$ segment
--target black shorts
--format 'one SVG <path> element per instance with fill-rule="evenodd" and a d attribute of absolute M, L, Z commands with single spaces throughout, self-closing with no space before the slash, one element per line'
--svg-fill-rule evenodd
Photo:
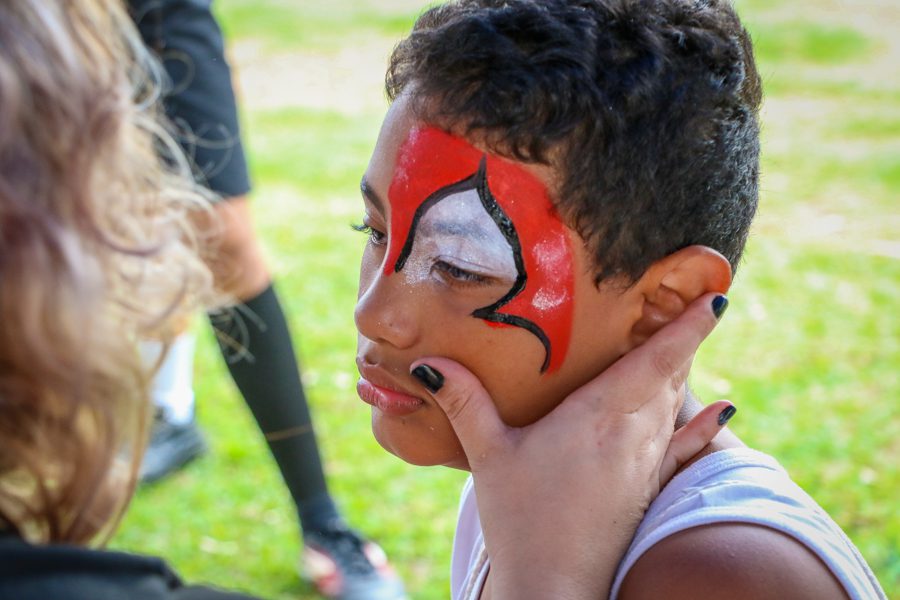
<path fill-rule="evenodd" d="M 163 90 L 165 112 L 176 128 L 176 139 L 193 162 L 202 182 L 225 199 L 246 194 L 251 188 L 246 160 L 241 143 L 236 103 L 229 66 L 225 59 L 222 33 L 211 11 L 211 0 L 128 0 L 129 8 L 146 45 L 159 56 L 170 80 Z"/>

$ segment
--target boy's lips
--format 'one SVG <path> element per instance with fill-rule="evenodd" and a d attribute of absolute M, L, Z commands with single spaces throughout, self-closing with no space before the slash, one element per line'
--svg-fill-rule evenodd
<path fill-rule="evenodd" d="M 395 416 L 406 416 L 425 406 L 425 402 L 419 398 L 386 386 L 392 385 L 384 379 L 377 376 L 377 369 L 360 369 L 361 375 L 356 387 L 359 398 L 388 415 Z M 370 379 L 377 380 L 379 384 L 373 383 Z"/>

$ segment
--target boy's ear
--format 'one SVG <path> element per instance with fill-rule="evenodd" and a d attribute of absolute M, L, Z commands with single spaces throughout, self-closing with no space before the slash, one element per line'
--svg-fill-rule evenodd
<path fill-rule="evenodd" d="M 730 263 L 723 255 L 706 246 L 694 245 L 682 249 L 655 262 L 644 274 L 635 286 L 644 298 L 641 315 L 632 328 L 632 342 L 635 346 L 642 343 L 662 327 L 677 317 L 698 297 L 709 292 L 726 293 L 731 286 L 732 274 Z"/>

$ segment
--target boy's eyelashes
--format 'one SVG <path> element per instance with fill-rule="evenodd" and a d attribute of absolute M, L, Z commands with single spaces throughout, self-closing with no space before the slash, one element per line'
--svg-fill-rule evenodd
<path fill-rule="evenodd" d="M 472 271 L 461 267 L 441 258 L 435 258 L 430 269 L 435 272 L 450 284 L 460 286 L 478 286 L 498 283 L 497 278 Z M 375 228 L 364 220 L 361 224 L 349 224 L 352 230 L 367 235 L 370 243 L 376 246 L 384 246 L 387 242 L 387 234 Z"/>
<path fill-rule="evenodd" d="M 458 283 L 476 285 L 494 283 L 494 278 L 463 269 L 444 260 L 437 259 L 433 265 L 433 269 L 446 278 L 452 280 L 453 283 Z"/>
<path fill-rule="evenodd" d="M 369 241 L 375 245 L 382 245 L 386 243 L 386 239 L 387 237 L 385 233 L 373 228 L 371 225 L 364 223 L 352 224 L 349 226 L 355 231 L 368 235 Z"/>

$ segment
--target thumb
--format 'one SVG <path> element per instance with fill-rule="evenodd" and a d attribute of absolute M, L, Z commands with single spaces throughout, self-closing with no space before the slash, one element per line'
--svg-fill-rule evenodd
<path fill-rule="evenodd" d="M 496 446 L 497 442 L 505 438 L 509 429 L 500 419 L 493 401 L 476 376 L 463 366 L 448 358 L 422 358 L 411 365 L 411 374 L 419 380 L 447 416 L 470 462 L 475 458 L 486 455 L 489 449 Z"/>

